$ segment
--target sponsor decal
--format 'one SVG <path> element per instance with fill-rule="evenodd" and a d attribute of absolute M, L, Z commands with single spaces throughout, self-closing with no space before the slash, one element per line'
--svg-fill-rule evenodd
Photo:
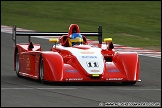
<path fill-rule="evenodd" d="M 26 68 L 26 70 L 31 70 L 31 68 Z"/>
<path fill-rule="evenodd" d="M 78 72 L 78 70 L 64 70 L 67 72 Z"/>
<path fill-rule="evenodd" d="M 79 53 L 86 54 L 94 54 L 94 52 L 90 51 L 82 51 Z"/>
<path fill-rule="evenodd" d="M 30 61 L 29 56 L 26 61 L 26 70 L 31 70 L 30 65 Z"/>
<path fill-rule="evenodd" d="M 106 70 L 109 72 L 120 72 L 120 70 L 118 69 L 114 69 L 110 70 Z"/>
<path fill-rule="evenodd" d="M 99 70 L 91 70 L 91 72 L 99 72 Z"/>
<path fill-rule="evenodd" d="M 122 80 L 124 78 L 106 78 L 106 80 Z"/>
<path fill-rule="evenodd" d="M 66 78 L 66 81 L 78 81 L 83 80 L 83 78 Z"/>
<path fill-rule="evenodd" d="M 82 58 L 87 58 L 85 59 L 93 58 L 97 58 L 97 56 L 82 56 Z"/>
<path fill-rule="evenodd" d="M 99 77 L 99 74 L 92 74 L 93 77 Z"/>

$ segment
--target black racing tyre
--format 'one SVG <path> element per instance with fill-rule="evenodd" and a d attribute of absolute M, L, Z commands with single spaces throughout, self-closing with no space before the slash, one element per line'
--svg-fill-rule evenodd
<path fill-rule="evenodd" d="M 132 85 L 136 84 L 136 81 L 129 81 L 125 82 L 122 82 L 123 85 Z"/>
<path fill-rule="evenodd" d="M 40 62 L 40 67 L 39 74 L 39 78 L 42 83 L 45 83 L 44 78 L 44 66 L 43 59 L 41 59 Z"/>
<path fill-rule="evenodd" d="M 19 73 L 20 66 L 19 57 L 18 50 L 16 53 L 16 73 L 17 77 L 21 77 Z"/>

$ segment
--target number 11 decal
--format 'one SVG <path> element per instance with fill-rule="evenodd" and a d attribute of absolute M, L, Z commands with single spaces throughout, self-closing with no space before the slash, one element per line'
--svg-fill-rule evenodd
<path fill-rule="evenodd" d="M 96 62 L 87 62 L 87 67 L 99 67 L 98 63 Z"/>

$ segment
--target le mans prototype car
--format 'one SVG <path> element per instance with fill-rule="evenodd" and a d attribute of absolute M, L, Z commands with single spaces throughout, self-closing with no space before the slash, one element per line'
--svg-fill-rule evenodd
<path fill-rule="evenodd" d="M 114 46 L 112 42 L 112 38 L 104 38 L 104 42 L 102 42 L 102 26 L 98 26 L 98 32 L 80 32 L 79 26 L 76 24 L 71 24 L 69 28 L 68 32 L 37 32 L 17 31 L 15 25 L 13 28 L 13 33 L 12 38 L 14 42 L 14 72 L 15 70 L 18 77 L 26 76 L 24 77 L 29 77 L 34 79 L 39 80 L 43 83 L 48 81 L 49 82 L 120 82 L 123 84 L 129 84 L 134 85 L 137 81 L 141 81 L 139 78 L 139 71 L 140 71 L 138 52 L 127 52 L 115 51 Z M 55 38 L 50 38 L 49 41 L 55 43 L 49 51 L 41 51 L 41 44 L 36 44 L 31 41 L 31 36 L 46 36 L 51 37 L 60 36 L 59 40 Z M 98 36 L 98 45 L 92 45 L 88 44 L 88 36 Z M 21 43 L 17 44 L 15 39 L 19 36 L 28 36 L 29 42 L 27 43 Z M 71 38 L 73 33 L 78 33 L 83 37 L 74 39 Z M 73 44 L 78 43 L 80 44 Z"/>

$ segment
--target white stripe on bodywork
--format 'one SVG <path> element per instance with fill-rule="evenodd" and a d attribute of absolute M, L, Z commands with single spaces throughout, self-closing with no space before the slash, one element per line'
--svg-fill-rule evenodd
<path fill-rule="evenodd" d="M 58 48 L 70 51 L 78 60 L 81 66 L 86 70 L 88 74 L 101 74 L 103 73 L 104 65 L 104 60 L 103 60 L 104 58 L 102 54 L 101 53 L 101 48 L 93 48 L 93 47 L 89 49 L 81 49 L 77 48 L 67 47 L 66 48 L 62 46 L 57 46 Z M 90 66 L 91 64 L 91 68 Z"/>

